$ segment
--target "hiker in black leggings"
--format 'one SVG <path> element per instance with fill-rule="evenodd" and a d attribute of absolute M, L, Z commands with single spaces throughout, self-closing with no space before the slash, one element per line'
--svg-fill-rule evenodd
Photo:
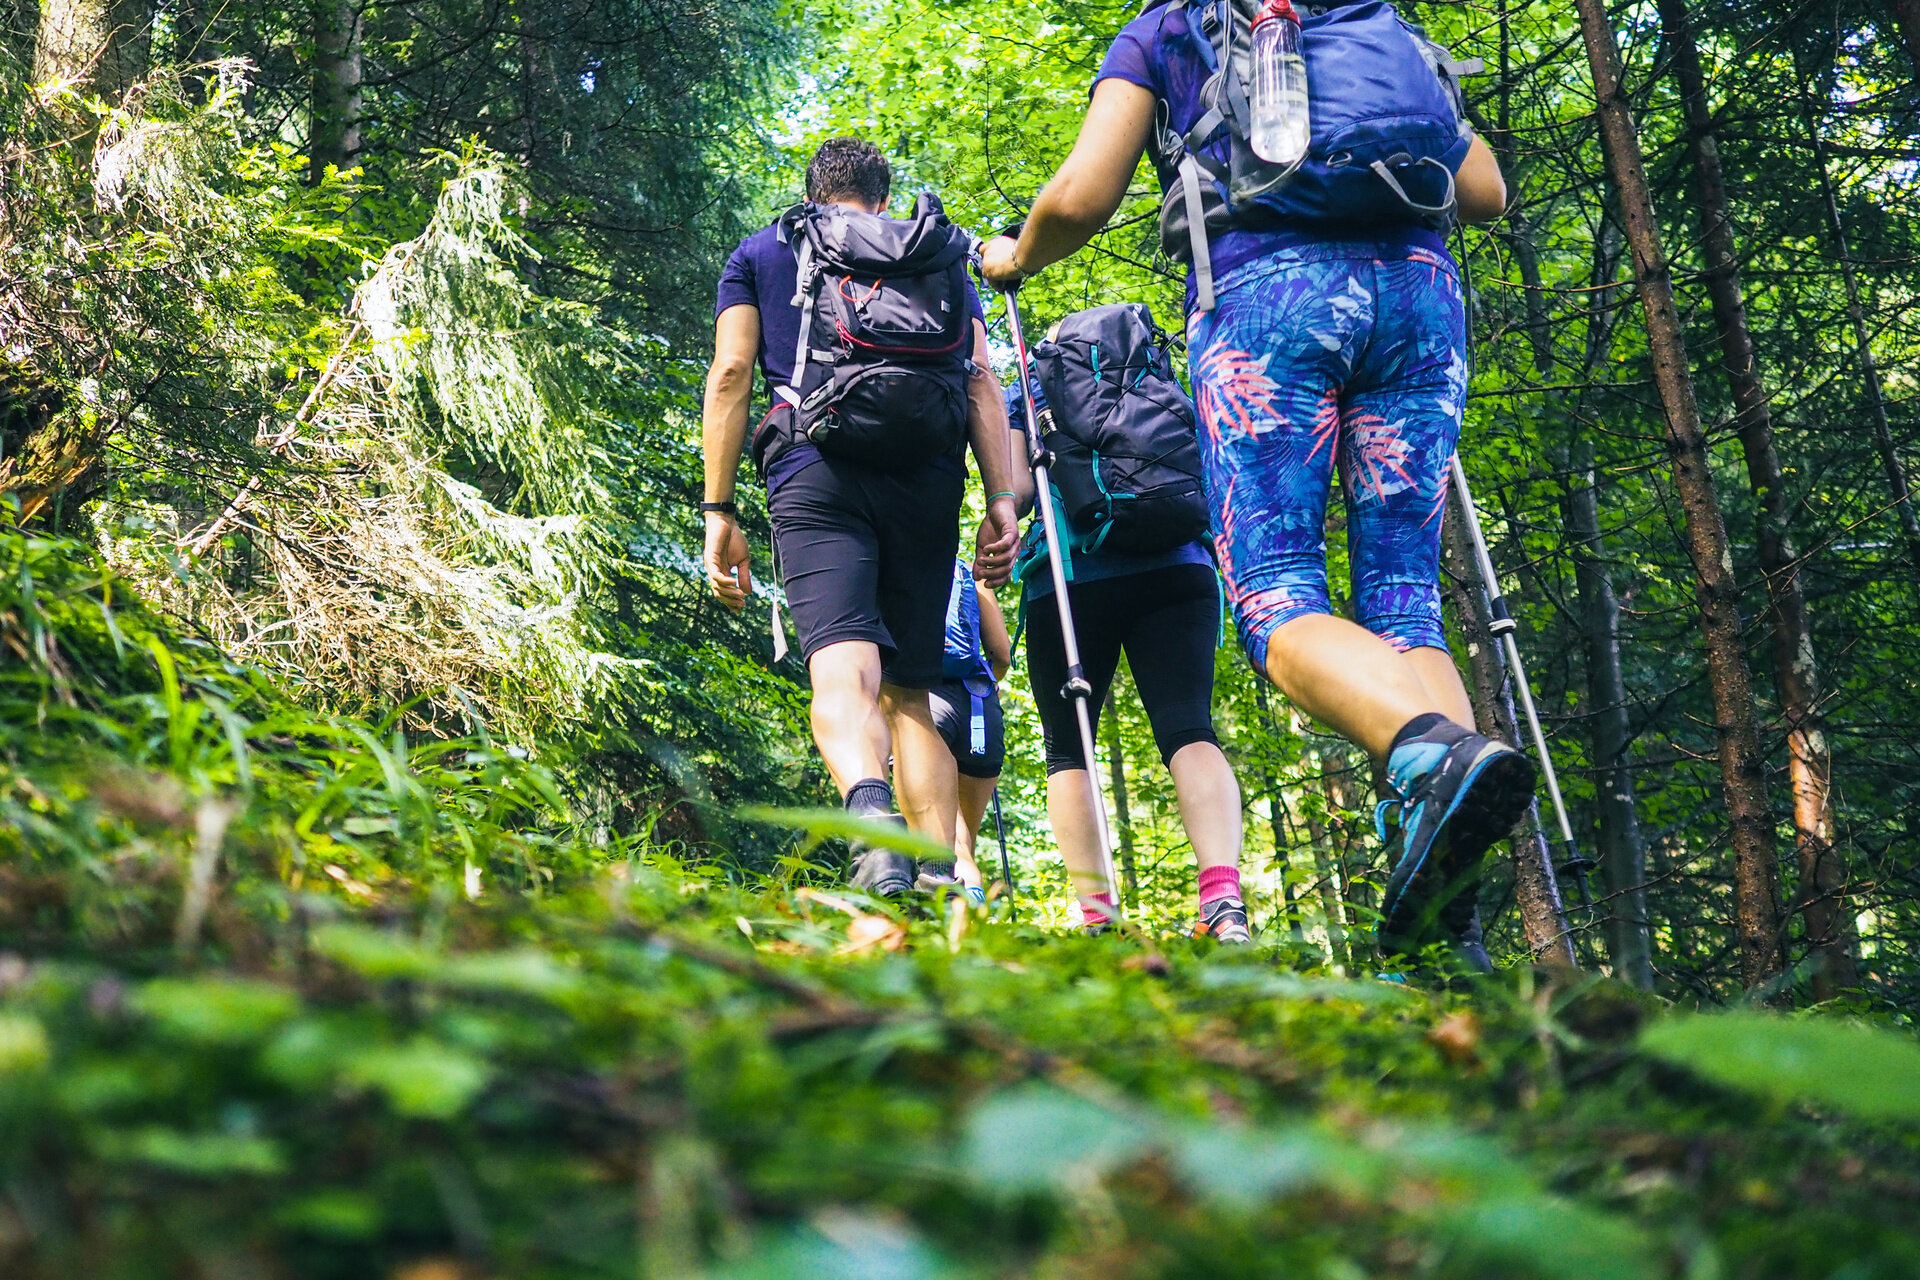
<path fill-rule="evenodd" d="M 1214 667 L 1223 607 L 1213 562 L 1205 544 L 1197 540 L 1164 552 L 1125 554 L 1106 550 L 1073 552 L 1069 595 L 1084 671 L 1094 690 L 1090 706 L 1096 724 L 1124 651 L 1162 759 L 1173 775 L 1181 813 L 1198 865 L 1199 929 L 1229 943 L 1251 941 L 1237 864 L 1242 842 L 1241 803 L 1237 781 L 1215 735 L 1211 714 Z M 1043 726 L 1047 764 L 1049 818 L 1076 889 L 1086 927 L 1097 932 L 1109 923 L 1113 901 L 1107 891 L 1091 892 L 1101 881 L 1095 812 L 1072 701 L 1062 693 L 1067 667 L 1052 579 L 1042 563 L 1026 577 L 1026 657 L 1032 692 Z M 1032 502 L 1032 476 L 1027 472 L 1016 477 L 1022 507 Z M 1008 397 L 1017 431 L 1025 422 L 1025 407 L 1016 394 Z M 1038 519 L 1028 530 L 1028 545 L 1038 536 Z"/>

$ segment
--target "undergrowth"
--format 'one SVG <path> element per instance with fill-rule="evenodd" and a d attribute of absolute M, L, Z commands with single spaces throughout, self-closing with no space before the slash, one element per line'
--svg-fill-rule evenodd
<path fill-rule="evenodd" d="M 994 908 L 889 907 L 825 888 L 829 869 L 807 840 L 768 877 L 637 836 L 593 842 L 546 765 L 486 741 L 410 740 L 394 726 L 311 712 L 126 595 L 81 545 L 8 533 L 0 547 L 0 1273 L 10 1277 L 596 1277 L 600 1276 L 1085 1277 L 1906 1277 L 1920 1271 L 1920 1054 L 1908 1029 L 1747 1013 L 1679 1013 L 1610 983 L 1521 969 L 1462 989 L 1332 976 L 1282 947 L 1232 951 L 1183 937 L 1055 935 Z"/>

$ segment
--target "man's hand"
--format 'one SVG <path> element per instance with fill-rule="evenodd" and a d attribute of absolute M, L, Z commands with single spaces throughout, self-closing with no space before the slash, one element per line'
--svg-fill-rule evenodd
<path fill-rule="evenodd" d="M 736 614 L 744 608 L 747 596 L 752 590 L 748 544 L 735 516 L 719 512 L 710 512 L 705 514 L 705 541 L 704 562 L 710 585 L 716 597 Z"/>
<path fill-rule="evenodd" d="M 981 268 L 982 274 L 992 288 L 1001 292 L 1010 292 L 1018 288 L 1026 276 L 1016 264 L 1014 254 L 1018 242 L 1014 237 L 1002 235 L 989 242 L 983 250 Z"/>
<path fill-rule="evenodd" d="M 1009 581 L 1018 540 L 1018 518 L 1014 498 L 1002 495 L 991 502 L 976 534 L 976 556 L 972 568 L 977 581 L 990 589 L 997 589 Z"/>

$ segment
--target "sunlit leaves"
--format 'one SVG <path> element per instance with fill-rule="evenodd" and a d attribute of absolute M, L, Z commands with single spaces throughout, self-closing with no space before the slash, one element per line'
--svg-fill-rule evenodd
<path fill-rule="evenodd" d="M 1869 1119 L 1920 1120 L 1920 1048 L 1911 1035 L 1828 1018 L 1789 1019 L 1754 1012 L 1669 1017 L 1646 1028 L 1640 1046 L 1653 1056 L 1686 1068 L 1723 1085 L 1783 1101 L 1803 1101 Z"/>

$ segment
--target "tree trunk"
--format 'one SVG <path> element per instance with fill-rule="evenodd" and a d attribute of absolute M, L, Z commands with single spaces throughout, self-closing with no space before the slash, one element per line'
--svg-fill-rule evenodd
<path fill-rule="evenodd" d="M 1742 297 L 1735 234 L 1706 84 L 1685 0 L 1659 0 L 1668 57 L 1683 104 L 1709 294 L 1747 472 L 1757 509 L 1757 554 L 1766 585 L 1776 685 L 1786 731 L 1803 916 L 1809 950 L 1816 961 L 1813 983 L 1816 999 L 1827 1000 L 1857 979 L 1844 895 L 1846 868 L 1832 838 L 1831 761 L 1821 717 L 1819 669 L 1790 529 L 1792 507 L 1775 444 L 1768 403 Z"/>
<path fill-rule="evenodd" d="M 1646 845 L 1637 820 L 1633 773 L 1627 758 L 1632 739 L 1619 646 L 1619 603 L 1603 561 L 1592 443 L 1583 432 L 1573 444 L 1571 487 L 1564 502 L 1581 610 L 1589 699 L 1589 723 L 1598 797 L 1598 859 L 1610 909 L 1608 920 L 1608 952 L 1616 977 L 1637 987 L 1652 988 L 1651 939 L 1646 889 Z"/>
<path fill-rule="evenodd" d="M 1342 886 L 1338 869 L 1339 861 L 1334 855 L 1326 823 L 1315 817 L 1309 806 L 1307 819 L 1317 877 L 1317 889 L 1323 913 L 1328 943 L 1328 957 L 1331 964 L 1351 966 L 1352 961 L 1349 943 L 1348 923 L 1342 900 Z M 1326 763 L 1323 757 L 1320 762 L 1324 786 L 1327 778 Z"/>
<path fill-rule="evenodd" d="M 1444 572 L 1443 585 L 1452 600 L 1468 645 L 1470 696 L 1480 731 L 1525 751 L 1506 669 L 1492 632 L 1486 597 L 1474 584 L 1478 580 L 1474 554 L 1464 524 L 1464 508 L 1451 485 L 1443 523 Z M 1566 917 L 1536 795 L 1509 836 L 1515 879 L 1515 896 L 1528 946 L 1536 959 L 1556 966 L 1577 967 L 1570 926 Z"/>
<path fill-rule="evenodd" d="M 328 169 L 343 170 L 353 167 L 361 145 L 362 24 L 355 0 L 314 0 L 313 17 L 315 56 L 313 72 L 309 155 L 311 184 L 322 182 Z"/>
<path fill-rule="evenodd" d="M 1106 749 L 1109 761 L 1120 869 L 1126 895 L 1125 905 L 1130 911 L 1138 906 L 1138 886 L 1134 834 L 1131 821 L 1116 692 L 1111 688 L 1104 715 L 1107 738 Z"/>
<path fill-rule="evenodd" d="M 1271 830 L 1276 870 L 1279 876 L 1283 907 L 1292 938 L 1297 943 L 1304 943 L 1304 926 L 1300 914 L 1290 857 L 1290 840 L 1286 824 L 1288 812 L 1279 780 L 1267 769 L 1262 780 L 1269 797 Z M 1267 695 L 1265 680 L 1255 680 L 1254 693 L 1265 727 L 1272 730 L 1276 727 Z"/>
<path fill-rule="evenodd" d="M 1283 814 L 1285 810 L 1277 782 L 1269 775 L 1266 780 L 1269 796 L 1275 864 L 1279 877 L 1283 909 L 1292 939 L 1297 943 L 1304 943 L 1304 926 L 1301 916 L 1291 864 Z"/>
<path fill-rule="evenodd" d="M 1652 986 L 1651 941 L 1645 888 L 1646 846 L 1638 825 L 1634 776 L 1627 759 L 1631 736 L 1618 638 L 1620 605 L 1600 553 L 1598 501 L 1590 442 L 1580 424 L 1578 404 L 1568 423 L 1574 438 L 1573 487 L 1567 498 L 1566 515 L 1582 621 L 1592 754 L 1596 769 L 1598 856 L 1610 908 L 1607 920 L 1607 950 L 1616 977 L 1644 989 Z M 1547 299 L 1532 228 L 1514 201 L 1507 215 L 1509 243 L 1524 286 L 1522 297 L 1535 375 L 1544 383 L 1552 381 L 1556 363 Z M 1500 154 L 1504 172 L 1517 172 L 1517 157 L 1503 128 Z M 1583 383 L 1591 374 L 1597 353 L 1594 328 L 1590 323 Z M 1543 840 L 1536 801 L 1530 823 L 1520 838 Z M 1479 618 L 1481 605 L 1456 597 L 1461 618 Z M 1461 548 L 1468 558 L 1455 569 L 1471 573 L 1471 548 Z M 1610 315 L 1595 299 L 1589 314 Z M 1477 715 L 1494 704 L 1475 699 Z M 1503 41 L 1502 83 L 1509 81 Z M 1474 667 L 1477 688 L 1484 679 L 1478 661 Z"/>
<path fill-rule="evenodd" d="M 152 15 L 147 0 L 40 0 L 33 75 L 36 82 L 69 81 L 80 91 L 91 91 L 113 103 L 148 70 Z"/>
<path fill-rule="evenodd" d="M 1625 230 L 1645 319 L 1653 380 L 1666 419 L 1668 451 L 1696 580 L 1696 599 L 1715 714 L 1718 755 L 1734 856 L 1734 910 L 1741 981 L 1750 989 L 1772 980 L 1783 968 L 1773 827 L 1767 804 L 1764 767 L 1741 634 L 1734 567 L 1691 380 L 1683 334 L 1636 131 L 1622 87 L 1618 51 L 1603 0 L 1576 0 L 1596 96 L 1597 116 L 1608 166 L 1621 199 Z"/>

